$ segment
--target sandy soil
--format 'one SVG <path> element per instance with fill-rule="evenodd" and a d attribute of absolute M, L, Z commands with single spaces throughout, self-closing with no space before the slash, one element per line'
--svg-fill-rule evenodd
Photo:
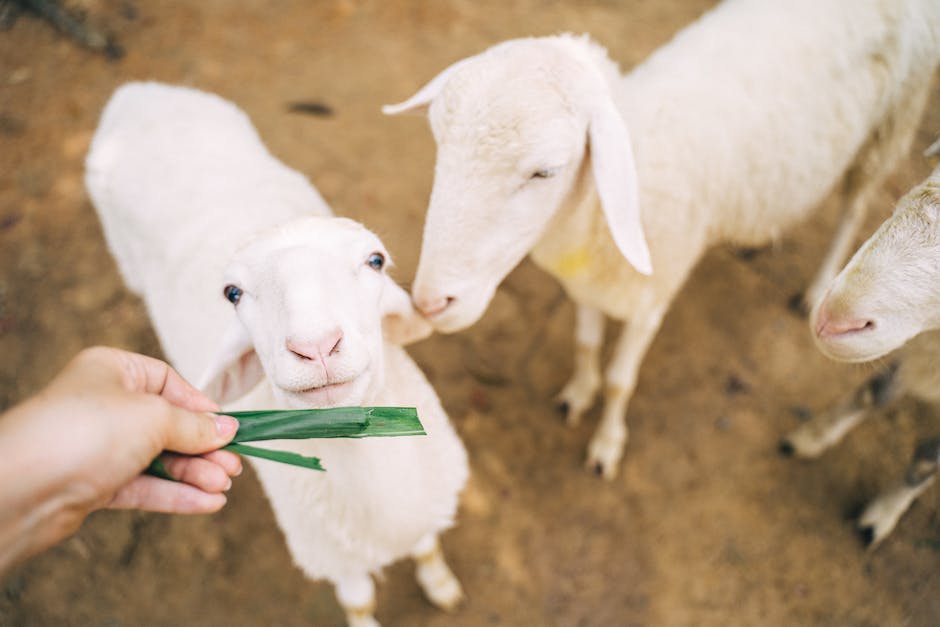
<path fill-rule="evenodd" d="M 816 463 L 799 463 L 776 455 L 778 437 L 798 424 L 802 409 L 820 410 L 865 378 L 870 369 L 830 363 L 813 349 L 804 321 L 786 310 L 787 299 L 810 279 L 834 223 L 838 199 L 829 199 L 815 220 L 750 258 L 722 248 L 708 255 L 674 305 L 648 356 L 629 413 L 631 438 L 621 475 L 608 485 L 582 470 L 582 454 L 597 417 L 596 407 L 579 429 L 567 429 L 553 411 L 552 397 L 571 371 L 573 309 L 555 282 L 525 261 L 508 279 L 483 320 L 467 333 L 429 338 L 411 351 L 431 378 L 471 452 L 473 480 L 465 495 L 458 527 L 445 536 L 445 547 L 470 599 L 454 616 L 441 614 L 423 601 L 408 564 L 394 565 L 380 584 L 378 618 L 387 625 L 937 625 L 940 619 L 940 490 L 929 490 L 880 549 L 867 553 L 855 538 L 847 513 L 900 475 L 916 439 L 940 431 L 932 411 L 909 401 L 862 427 Z M 711 5 L 711 0 L 435 2 L 377 0 L 145 2 L 84 0 L 90 19 L 113 30 L 128 51 L 119 63 L 79 49 L 28 15 L 0 34 L 0 408 L 42 386 L 80 347 L 101 342 L 159 355 L 141 304 L 123 288 L 82 187 L 82 160 L 99 112 L 113 89 L 128 79 L 154 78 L 216 91 L 247 109 L 275 154 L 310 177 L 338 213 L 362 220 L 380 234 L 399 261 L 398 279 L 409 281 L 419 253 L 421 218 L 430 188 L 434 153 L 426 123 L 419 118 L 385 119 L 378 106 L 402 99 L 446 64 L 506 38 L 564 30 L 592 32 L 628 68 Z M 250 471 L 236 483 L 226 511 L 211 517 L 183 518 L 131 513 L 97 512 L 74 538 L 2 578 L 0 625 L 340 625 L 343 619 L 327 585 L 310 583 L 293 567 L 257 482 Z M 878 224 L 896 197 L 929 170 L 919 153 L 940 127 L 940 90 L 934 91 L 929 114 L 911 157 L 880 194 Z M 287 112 L 286 103 L 299 100 L 325 102 L 336 115 L 319 119 Z"/>

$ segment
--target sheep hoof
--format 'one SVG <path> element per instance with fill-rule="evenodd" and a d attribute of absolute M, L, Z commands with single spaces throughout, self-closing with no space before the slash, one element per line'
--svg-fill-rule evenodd
<path fill-rule="evenodd" d="M 458 579 L 448 570 L 447 576 L 443 577 L 439 576 L 433 583 L 429 581 L 422 581 L 419 576 L 419 581 L 427 599 L 431 603 L 436 607 L 447 612 L 452 612 L 459 608 L 465 600 L 465 596 L 461 585 Z"/>
<path fill-rule="evenodd" d="M 857 527 L 863 538 L 867 543 L 868 548 L 874 548 L 894 530 L 901 517 L 923 490 L 933 482 L 928 480 L 914 486 L 904 483 L 884 492 L 868 504 L 857 522 Z"/>
<path fill-rule="evenodd" d="M 575 427 L 580 424 L 582 415 L 592 406 L 600 381 L 593 375 L 576 373 L 555 397 L 556 407 L 565 418 L 568 426 Z"/>
<path fill-rule="evenodd" d="M 605 461 L 601 459 L 596 455 L 590 455 L 585 465 L 588 470 L 593 474 L 606 480 L 611 480 L 616 477 L 618 468 L 618 461 Z"/>
<path fill-rule="evenodd" d="M 569 400 L 564 399 L 560 399 L 556 401 L 555 409 L 569 427 L 575 427 L 579 425 L 581 421 L 582 411 L 577 409 Z"/>
<path fill-rule="evenodd" d="M 461 586 L 455 578 L 447 587 L 435 590 L 435 596 L 428 595 L 429 601 L 438 608 L 447 612 L 452 612 L 458 609 L 465 601 L 465 596 Z"/>
<path fill-rule="evenodd" d="M 588 446 L 586 466 L 590 471 L 607 480 L 612 480 L 617 476 L 620 462 L 622 458 L 626 441 L 626 433 L 622 438 L 613 436 L 609 433 L 601 432 L 595 434 Z"/>
<path fill-rule="evenodd" d="M 867 548 L 871 548 L 875 542 L 876 538 L 876 534 L 874 526 L 864 526 L 857 529 L 858 533 L 863 545 Z"/>
<path fill-rule="evenodd" d="M 824 434 L 820 434 L 818 426 L 806 423 L 785 436 L 778 445 L 778 452 L 782 455 L 788 457 L 794 457 L 807 460 L 816 459 L 835 443 L 830 438 L 826 438 Z"/>
<path fill-rule="evenodd" d="M 379 623 L 374 617 L 371 609 L 364 610 L 360 609 L 351 610 L 347 609 L 346 612 L 346 619 L 348 627 L 381 627 Z"/>
<path fill-rule="evenodd" d="M 461 584 L 444 559 L 439 543 L 435 537 L 434 548 L 427 554 L 416 557 L 417 563 L 416 578 L 427 599 L 438 608 L 449 612 L 454 610 L 461 605 L 464 599 L 464 594 Z"/>

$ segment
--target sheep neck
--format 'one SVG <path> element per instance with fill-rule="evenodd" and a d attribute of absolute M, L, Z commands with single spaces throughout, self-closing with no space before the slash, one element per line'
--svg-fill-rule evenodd
<path fill-rule="evenodd" d="M 589 158 L 584 158 L 573 185 L 549 221 L 543 234 L 530 252 L 534 261 L 545 270 L 563 280 L 572 279 L 583 273 L 588 267 L 595 229 L 594 225 L 600 215 L 596 189 L 592 179 L 588 172 Z"/>

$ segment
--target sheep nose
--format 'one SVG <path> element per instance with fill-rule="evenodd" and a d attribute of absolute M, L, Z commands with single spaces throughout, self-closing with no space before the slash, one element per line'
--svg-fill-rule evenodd
<path fill-rule="evenodd" d="M 826 306 L 824 302 L 817 311 L 815 330 L 818 337 L 823 338 L 830 338 L 835 337 L 849 333 L 873 329 L 876 326 L 873 320 L 848 316 L 833 316 Z"/>
<path fill-rule="evenodd" d="M 343 335 L 343 331 L 338 327 L 320 337 L 318 340 L 309 340 L 294 338 L 288 338 L 286 342 L 286 346 L 288 350 L 303 359 L 309 360 L 324 359 L 338 352 Z"/>
<path fill-rule="evenodd" d="M 415 306 L 426 318 L 431 318 L 444 312 L 456 299 L 451 296 L 440 296 L 442 297 L 423 298 L 415 298 Z"/>

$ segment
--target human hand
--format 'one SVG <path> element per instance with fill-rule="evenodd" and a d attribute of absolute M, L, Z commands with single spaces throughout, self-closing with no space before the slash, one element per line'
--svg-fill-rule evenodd
<path fill-rule="evenodd" d="M 239 456 L 219 449 L 233 439 L 238 423 L 230 417 L 211 415 L 219 407 L 195 389 L 162 361 L 115 349 L 99 347 L 81 351 L 45 389 L 0 418 L 0 569 L 45 548 L 74 532 L 88 513 L 101 508 L 132 508 L 171 513 L 207 513 L 219 510 L 226 502 L 223 492 L 231 486 L 230 477 L 242 472 Z M 165 449 L 176 453 L 160 455 L 165 467 L 179 483 L 139 474 Z"/>

